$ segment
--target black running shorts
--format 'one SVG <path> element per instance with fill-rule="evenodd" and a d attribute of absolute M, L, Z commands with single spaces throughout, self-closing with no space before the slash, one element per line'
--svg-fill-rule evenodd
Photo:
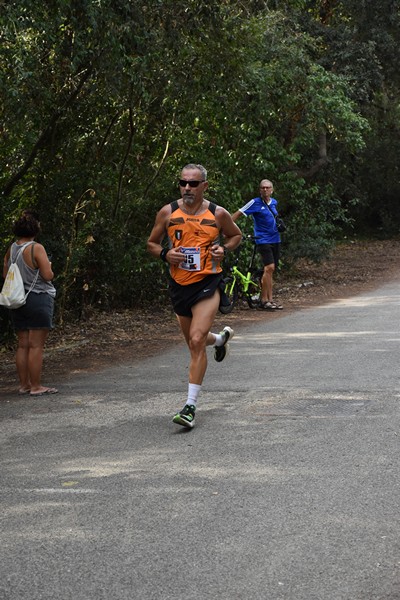
<path fill-rule="evenodd" d="M 203 299 L 212 297 L 218 288 L 222 292 L 224 285 L 222 278 L 222 273 L 209 275 L 200 281 L 188 285 L 182 286 L 171 279 L 169 285 L 169 291 L 172 304 L 175 313 L 180 316 L 192 317 L 191 307 Z"/>

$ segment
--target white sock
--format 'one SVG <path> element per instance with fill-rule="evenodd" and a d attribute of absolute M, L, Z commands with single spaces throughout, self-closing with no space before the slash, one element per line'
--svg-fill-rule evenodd
<path fill-rule="evenodd" d="M 201 389 L 201 385 L 189 383 L 188 388 L 188 395 L 186 403 L 188 405 L 192 405 L 196 406 Z"/>
<path fill-rule="evenodd" d="M 222 346 L 224 342 L 224 339 L 222 335 L 221 334 L 217 334 L 213 333 L 214 337 L 215 335 L 215 339 L 214 346 L 217 347 Z"/>

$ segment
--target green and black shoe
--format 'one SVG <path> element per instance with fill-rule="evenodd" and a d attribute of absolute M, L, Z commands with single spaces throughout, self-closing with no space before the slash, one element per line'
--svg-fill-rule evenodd
<path fill-rule="evenodd" d="M 173 418 L 173 422 L 188 428 L 194 428 L 195 414 L 196 407 L 193 405 L 188 405 L 186 404 L 182 410 L 176 414 Z"/>
<path fill-rule="evenodd" d="M 223 338 L 223 346 L 214 346 L 214 359 L 218 362 L 222 362 L 229 352 L 229 347 L 228 340 L 233 339 L 234 332 L 232 328 L 226 325 L 223 330 L 219 333 Z"/>

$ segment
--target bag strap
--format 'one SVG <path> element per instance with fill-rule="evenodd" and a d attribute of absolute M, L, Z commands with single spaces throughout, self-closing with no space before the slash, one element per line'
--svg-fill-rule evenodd
<path fill-rule="evenodd" d="M 29 293 L 33 290 L 38 279 L 39 273 L 39 269 L 38 269 L 36 274 L 32 282 L 28 291 L 27 292 L 25 297 L 27 297 Z"/>
<path fill-rule="evenodd" d="M 11 252 L 10 250 L 10 258 L 11 264 L 15 264 L 18 258 L 24 250 L 28 245 L 34 244 L 37 242 L 31 241 L 27 242 L 25 242 L 18 250 L 15 256 L 14 262 L 12 259 Z"/>
<path fill-rule="evenodd" d="M 273 215 L 275 220 L 277 219 L 275 218 L 279 216 L 278 212 L 276 215 L 273 211 L 269 205 L 270 204 L 265 203 L 265 204 L 270 211 L 272 215 Z"/>
<path fill-rule="evenodd" d="M 11 254 L 10 252 L 10 256 L 11 264 L 16 264 L 16 262 L 18 258 L 27 246 L 32 245 L 32 262 L 34 265 L 33 252 L 33 247 L 36 242 L 32 241 L 28 242 L 24 243 L 17 253 L 14 261 L 12 261 Z M 35 276 L 25 297 L 27 297 L 34 287 L 38 279 L 39 274 L 39 270 L 37 267 L 37 271 Z"/>
<path fill-rule="evenodd" d="M 18 249 L 15 255 L 14 261 L 12 258 L 12 252 L 10 249 L 10 263 L 15 265 L 18 258 L 24 249 L 25 247 L 25 243 L 23 246 Z"/>

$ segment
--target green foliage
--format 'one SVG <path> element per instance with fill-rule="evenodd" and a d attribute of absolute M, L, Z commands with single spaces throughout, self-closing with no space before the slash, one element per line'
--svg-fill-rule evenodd
<path fill-rule="evenodd" d="M 325 257 L 340 232 L 378 225 L 395 233 L 399 230 L 397 151 L 398 147 L 399 15 L 389 0 L 384 0 L 385 11 L 379 11 L 371 0 L 326 3 L 321 0 L 294 0 L 283 2 L 224 0 L 146 0 L 140 3 L 123 0 L 54 0 L 42 4 L 21 0 L 0 5 L 0 109 L 2 118 L 0 164 L 0 220 L 3 232 L 10 231 L 12 221 L 22 208 L 35 205 L 41 215 L 43 228 L 41 240 L 52 253 L 58 291 L 58 319 L 81 315 L 92 305 L 109 308 L 165 301 L 166 295 L 165 265 L 146 254 L 146 241 L 158 209 L 178 196 L 177 178 L 184 163 L 202 162 L 209 171 L 209 197 L 233 212 L 256 194 L 261 178 L 272 178 L 280 208 L 290 229 L 284 237 L 285 262 L 304 256 L 317 260 Z M 6 232 L 1 242 L 4 251 L 12 237 Z M 377 208 L 376 181 L 381 192 Z M 252 224 L 241 222 L 245 230 Z"/>

